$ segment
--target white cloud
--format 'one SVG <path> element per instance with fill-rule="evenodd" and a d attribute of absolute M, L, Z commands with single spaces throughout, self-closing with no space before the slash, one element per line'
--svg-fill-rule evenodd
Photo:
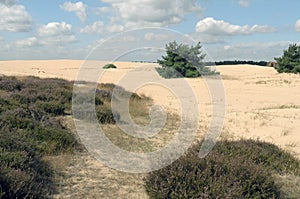
<path fill-rule="evenodd" d="M 168 39 L 168 35 L 162 34 L 157 34 L 150 32 L 149 32 L 145 34 L 144 39 L 147 41 L 160 40 L 164 40 Z"/>
<path fill-rule="evenodd" d="M 70 2 L 66 2 L 62 5 L 60 5 L 60 8 L 68 12 L 75 12 L 76 16 L 79 18 L 82 23 L 84 23 L 85 22 L 87 18 L 87 14 L 86 9 L 87 11 L 87 5 L 86 5 L 82 2 L 78 2 L 74 3 Z"/>
<path fill-rule="evenodd" d="M 26 32 L 31 31 L 32 27 L 32 19 L 30 15 L 27 12 L 24 6 L 22 5 L 12 5 L 9 7 L 5 5 L 1 4 L 0 5 L 0 30 L 4 31 L 17 32 Z M 5 1 L 5 3 L 10 3 L 7 1 Z"/>
<path fill-rule="evenodd" d="M 28 38 L 20 40 L 17 41 L 16 44 L 18 47 L 31 47 L 40 45 L 39 40 L 38 42 L 38 38 L 34 37 L 29 37 L 31 38 Z"/>
<path fill-rule="evenodd" d="M 0 4 L 5 4 L 3 5 L 10 6 L 14 5 L 19 1 L 17 0 L 0 0 Z"/>
<path fill-rule="evenodd" d="M 196 26 L 196 32 L 201 33 L 203 33 L 213 35 L 245 35 L 255 33 L 265 33 L 274 32 L 277 30 L 273 28 L 265 25 L 264 26 L 256 25 L 255 25 L 251 27 L 248 25 L 240 26 L 231 24 L 222 20 L 215 20 L 214 18 L 208 17 L 198 22 Z"/>
<path fill-rule="evenodd" d="M 111 25 L 110 24 L 107 28 L 108 32 L 112 33 L 121 32 L 124 30 L 124 26 L 115 24 Z"/>
<path fill-rule="evenodd" d="M 248 7 L 250 5 L 249 1 L 243 0 L 241 0 L 237 3 L 242 7 Z"/>
<path fill-rule="evenodd" d="M 97 21 L 93 23 L 93 24 L 85 26 L 86 27 L 82 28 L 80 32 L 83 33 L 92 34 L 96 34 L 113 33 L 120 32 L 124 30 L 124 26 L 117 24 L 105 25 L 104 22 L 100 21 Z"/>
<path fill-rule="evenodd" d="M 208 44 L 223 43 L 225 42 L 225 38 L 219 35 L 216 35 L 206 34 L 194 32 L 195 33 L 188 34 L 188 36 L 189 36 L 194 40 L 199 41 L 204 44 Z"/>
<path fill-rule="evenodd" d="M 73 34 L 72 27 L 73 26 L 64 22 L 51 22 L 38 28 L 37 33 L 41 43 L 46 44 L 44 45 L 51 44 L 56 44 L 63 45 L 63 44 L 75 42 L 76 40 L 75 36 Z"/>
<path fill-rule="evenodd" d="M 85 26 L 82 30 L 81 28 L 81 33 L 96 34 L 94 33 L 98 34 L 96 33 L 100 34 L 104 32 L 104 23 L 101 21 L 97 21 L 95 22 L 91 25 L 89 25 Z"/>
<path fill-rule="evenodd" d="M 113 11 L 114 10 L 110 7 L 99 7 L 94 9 L 95 14 L 100 15 L 102 15 Z"/>
<path fill-rule="evenodd" d="M 251 42 L 241 43 L 230 45 L 209 45 L 205 47 L 205 49 L 209 54 L 212 57 L 216 60 L 241 60 L 266 61 L 270 61 L 274 60 L 274 57 L 277 57 L 282 55 L 284 49 L 286 49 L 290 43 L 294 43 L 291 41 L 280 41 L 276 42 Z"/>
<path fill-rule="evenodd" d="M 228 50 L 232 47 L 229 45 L 225 45 L 224 48 L 224 50 Z"/>
<path fill-rule="evenodd" d="M 173 1 L 167 0 L 126 0 L 128 1 L 120 0 L 101 0 L 106 3 L 110 3 L 117 18 L 122 19 L 126 26 L 127 27 L 156 26 L 165 26 L 173 24 L 177 24 L 183 21 L 186 14 L 191 13 L 200 13 L 203 11 L 199 5 L 197 0 L 177 0 Z"/>
<path fill-rule="evenodd" d="M 68 24 L 64 22 L 58 23 L 60 22 L 51 22 L 46 25 L 39 27 L 37 31 L 39 36 L 43 37 L 46 36 L 54 36 L 58 35 L 63 34 L 67 35 L 72 34 L 72 25 Z"/>
<path fill-rule="evenodd" d="M 300 19 L 298 20 L 297 21 L 295 25 L 295 30 L 298 32 L 300 32 Z"/>

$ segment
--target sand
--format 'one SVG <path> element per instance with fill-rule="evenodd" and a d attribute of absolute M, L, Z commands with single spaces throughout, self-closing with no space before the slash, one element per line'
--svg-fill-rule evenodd
<path fill-rule="evenodd" d="M 217 71 L 221 72 L 224 87 L 226 95 L 226 114 L 222 137 L 235 138 L 257 138 L 275 143 L 281 147 L 291 151 L 300 158 L 300 75 L 292 74 L 278 74 L 273 68 L 245 65 L 237 65 L 235 66 L 218 66 Z M 131 87 L 140 94 L 144 94 L 153 98 L 155 104 L 163 105 L 167 109 L 174 111 L 180 110 L 179 105 L 180 100 L 165 86 L 153 83 L 156 81 L 160 81 L 160 77 L 155 73 L 154 68 L 157 64 L 124 62 L 116 62 L 117 69 L 111 69 L 103 71 L 102 75 L 98 82 L 109 83 L 116 83 L 128 89 Z M 26 76 L 30 75 L 37 76 L 44 78 L 49 77 L 54 77 L 63 78 L 69 80 L 75 80 L 78 74 L 79 68 L 84 66 L 90 70 L 90 75 L 96 72 L 108 62 L 86 62 L 79 60 L 47 60 L 43 61 L 0 61 L 0 75 Z M 207 86 L 207 82 L 201 78 L 180 80 L 187 82 L 193 90 L 198 102 L 200 121 L 201 126 L 207 128 L 209 124 L 211 116 L 212 101 Z M 150 75 L 152 82 L 144 85 L 140 83 Z M 188 95 L 187 98 L 192 97 Z"/>
<path fill-rule="evenodd" d="M 217 69 L 221 74 L 226 96 L 226 113 L 221 138 L 233 139 L 250 138 L 264 140 L 275 144 L 291 152 L 300 159 L 300 75 L 290 74 L 278 74 L 273 68 L 244 65 L 236 66 L 218 66 Z M 114 63 L 119 69 L 98 70 L 108 62 L 86 62 L 79 60 L 54 60 L 52 61 L 0 61 L 0 75 L 27 76 L 31 75 L 44 78 L 51 77 L 63 78 L 69 80 L 76 80 L 81 67 L 86 65 L 86 79 L 99 76 L 98 81 L 104 83 L 114 83 L 137 92 L 152 97 L 155 104 L 160 105 L 169 111 L 180 113 L 180 100 L 171 90 L 172 86 L 179 88 L 180 92 L 184 93 L 182 100 L 190 100 L 195 94 L 198 105 L 200 120 L 199 135 L 203 136 L 207 131 L 211 121 L 213 104 L 206 80 L 201 78 L 162 81 L 155 71 L 156 64 L 119 62 Z M 53 157 L 55 166 L 65 163 L 66 165 L 62 167 L 65 177 L 61 179 L 59 191 L 55 198 L 79 198 L 83 197 L 92 198 L 96 197 L 109 198 L 113 197 L 128 198 L 148 198 L 143 187 L 142 175 L 132 175 L 116 171 L 105 166 L 87 154 L 79 154 L 67 161 L 65 157 Z M 182 83 L 176 81 L 185 82 L 193 92 L 189 93 Z M 143 81 L 150 81 L 143 85 Z M 98 72 L 103 72 L 101 76 Z"/>

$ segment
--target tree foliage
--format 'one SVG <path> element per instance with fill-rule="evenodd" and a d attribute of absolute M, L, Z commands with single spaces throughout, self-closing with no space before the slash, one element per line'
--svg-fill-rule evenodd
<path fill-rule="evenodd" d="M 161 60 L 158 60 L 158 62 L 163 68 L 157 68 L 158 73 L 163 77 L 166 78 L 190 77 L 198 77 L 202 75 L 215 73 L 210 71 L 210 69 L 204 66 L 203 60 L 206 55 L 202 53 L 201 49 L 202 47 L 199 41 L 195 46 L 191 46 L 184 44 L 178 44 L 175 40 L 166 45 L 166 56 L 163 56 Z"/>
<path fill-rule="evenodd" d="M 282 57 L 278 57 L 274 59 L 277 61 L 278 65 L 276 68 L 278 72 L 283 73 L 281 72 L 290 73 L 300 73 L 300 46 L 296 44 L 291 44 L 287 50 L 284 50 L 283 55 Z"/>

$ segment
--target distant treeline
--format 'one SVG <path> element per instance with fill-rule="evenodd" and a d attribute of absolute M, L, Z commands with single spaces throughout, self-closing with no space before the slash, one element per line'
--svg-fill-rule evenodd
<path fill-rule="evenodd" d="M 218 65 L 234 65 L 247 64 L 252 65 L 267 66 L 269 62 L 265 61 L 247 61 L 236 60 L 232 61 L 227 61 L 211 62 L 205 62 L 206 67 L 207 66 Z"/>
<path fill-rule="evenodd" d="M 232 61 L 226 61 L 210 62 L 205 62 L 203 63 L 207 66 L 222 65 L 237 65 L 244 64 L 255 65 L 264 66 L 268 66 L 269 62 L 265 61 L 245 61 L 239 60 L 236 60 Z M 142 63 L 158 63 L 154 61 L 153 62 L 151 61 L 133 61 L 131 62 Z"/>

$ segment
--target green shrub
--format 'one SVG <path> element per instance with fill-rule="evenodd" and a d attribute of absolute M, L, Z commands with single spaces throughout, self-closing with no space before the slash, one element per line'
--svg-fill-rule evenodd
<path fill-rule="evenodd" d="M 275 58 L 278 64 L 276 68 L 279 73 L 300 73 L 300 46 L 296 44 L 291 44 L 287 50 L 284 50 L 283 55 L 284 56 Z"/>
<path fill-rule="evenodd" d="M 108 64 L 104 66 L 103 65 L 103 69 L 116 69 L 117 67 L 113 64 Z"/>
<path fill-rule="evenodd" d="M 284 174 L 291 173 L 298 173 L 299 169 L 299 161 L 287 153 L 282 151 L 277 147 L 268 143 L 250 140 L 246 141 L 245 140 L 232 142 L 226 141 L 218 142 L 211 153 L 202 159 L 198 157 L 198 152 L 200 145 L 193 146 L 187 154 L 176 161 L 172 164 L 160 170 L 152 172 L 145 178 L 146 190 L 150 198 L 284 198 L 284 194 L 272 176 L 273 172 L 279 172 Z"/>

